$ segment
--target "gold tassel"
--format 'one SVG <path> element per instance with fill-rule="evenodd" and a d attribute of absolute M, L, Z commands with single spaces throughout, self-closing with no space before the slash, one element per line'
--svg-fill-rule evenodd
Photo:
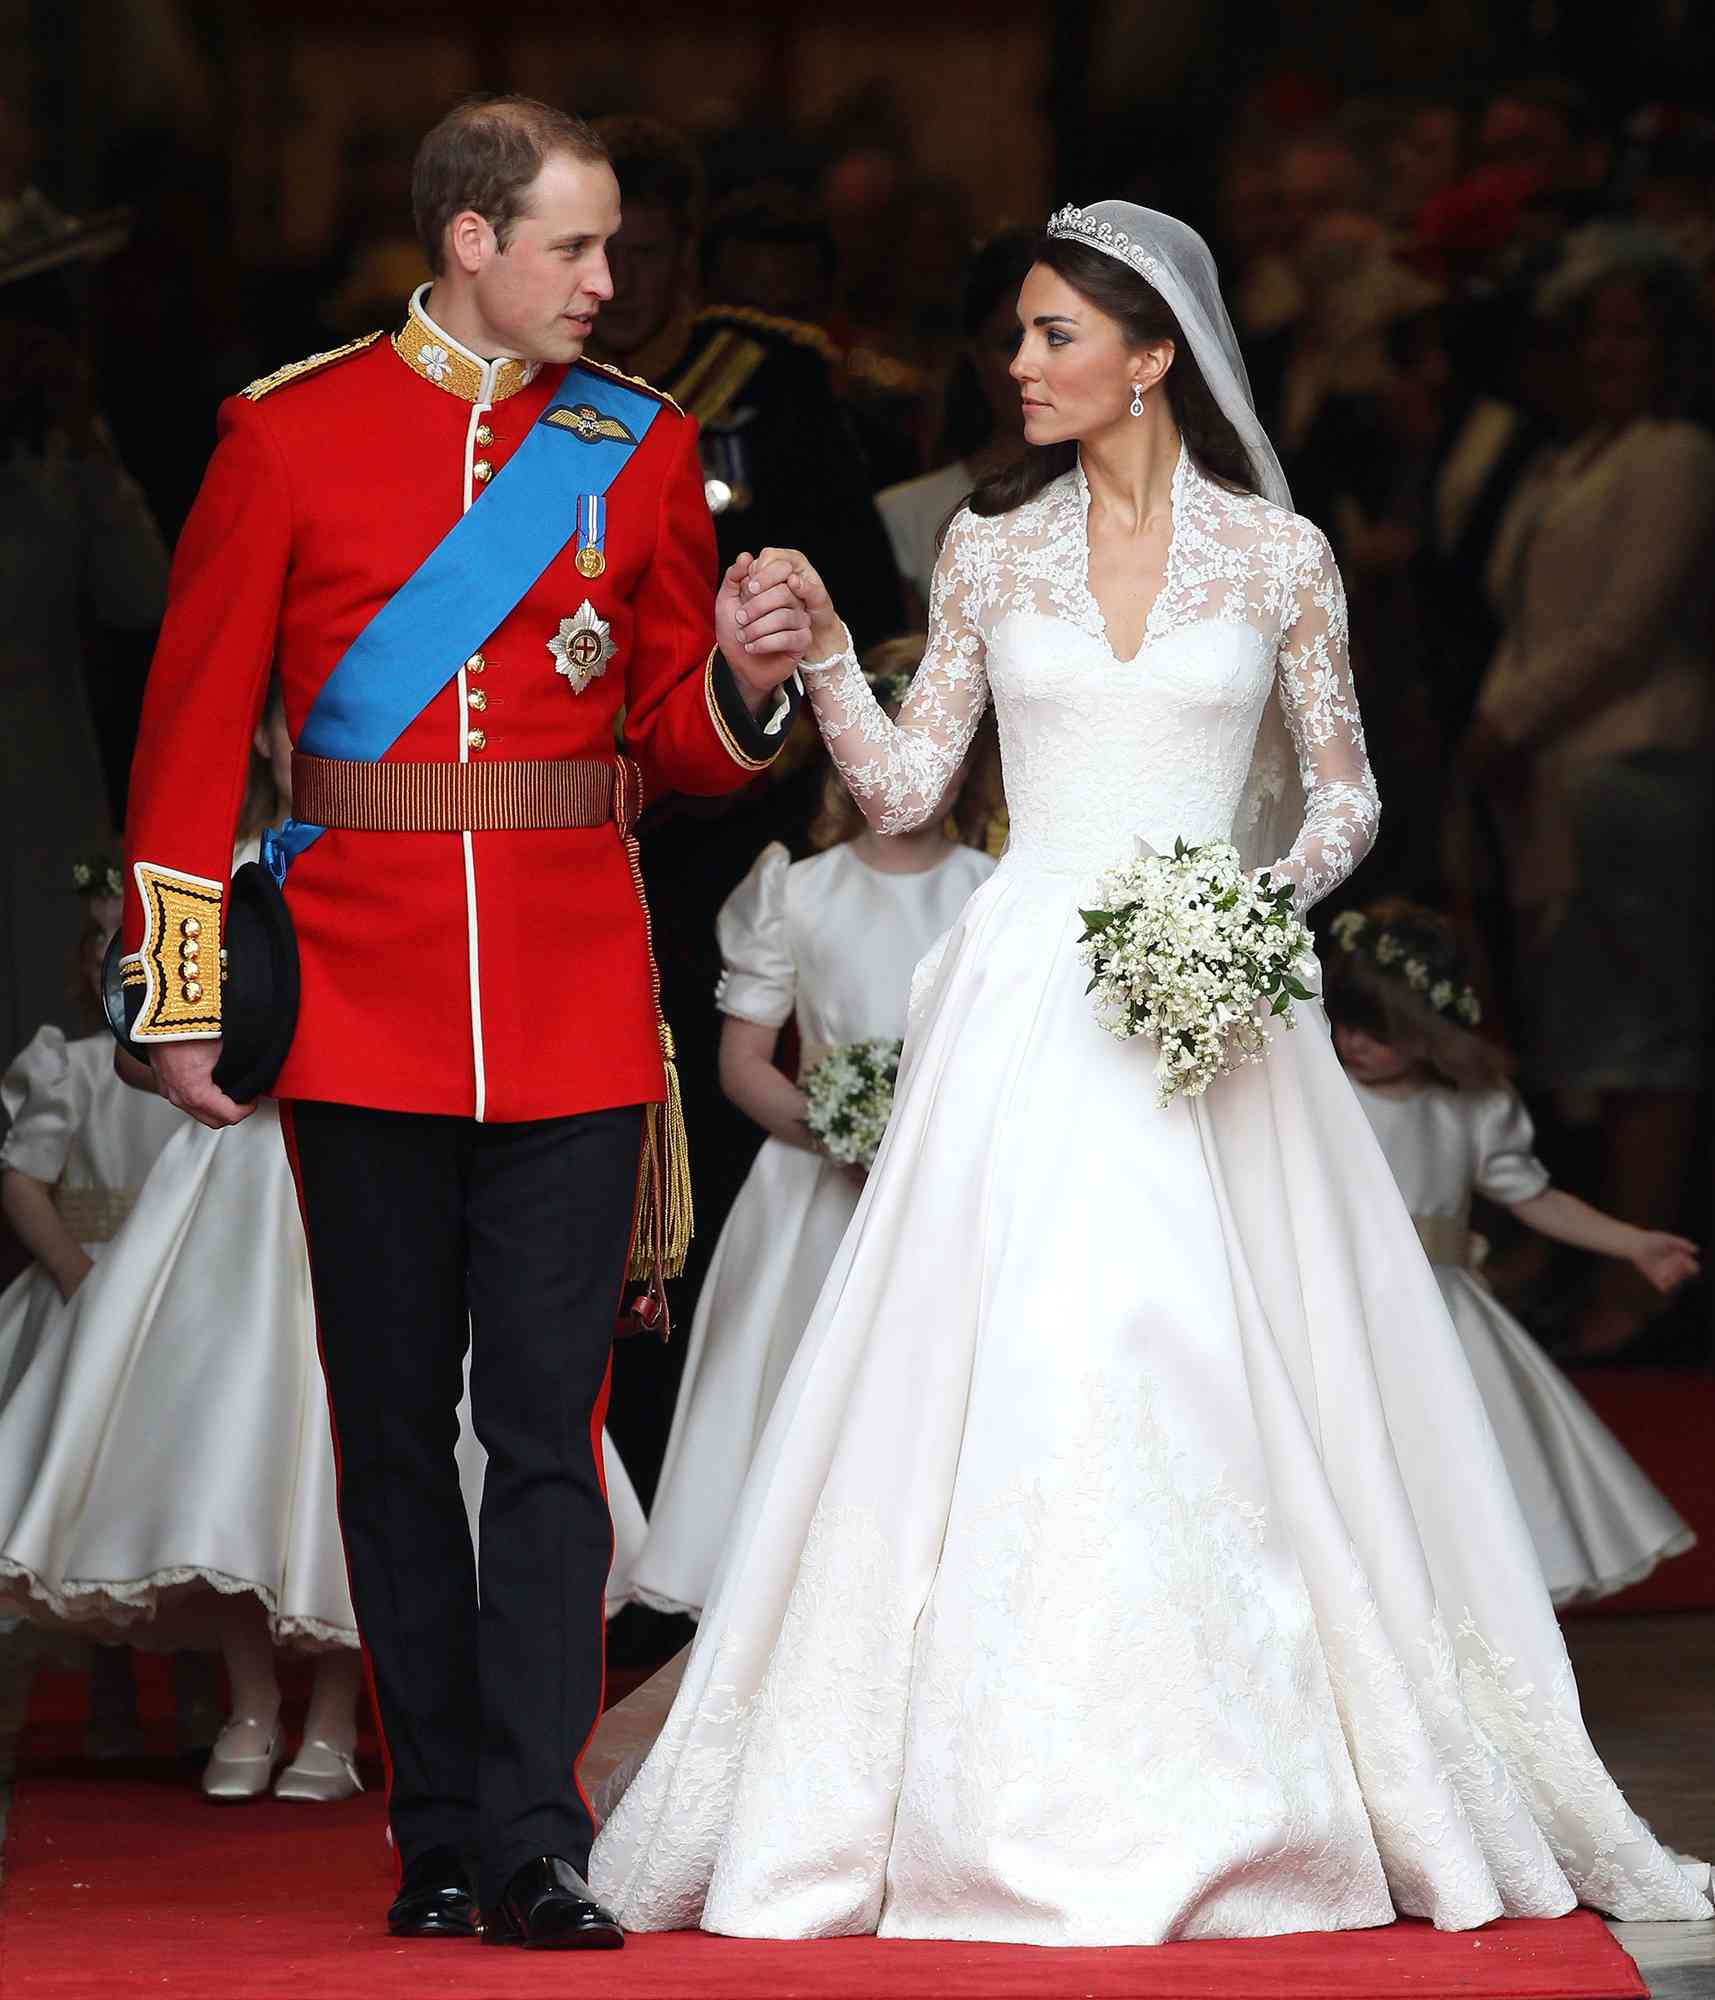
<path fill-rule="evenodd" d="M 663 1209 L 663 1257 L 666 1274 L 672 1278 L 682 1274 L 694 1232 L 694 1205 L 688 1153 L 688 1139 L 673 1035 L 665 1020 L 660 1025 L 667 1095 L 665 1104 L 659 1108 L 663 1125 L 658 1165 Z"/>
<path fill-rule="evenodd" d="M 658 1276 L 672 1278 L 682 1274 L 694 1230 L 693 1198 L 688 1158 L 688 1142 L 674 1040 L 664 1020 L 659 1027 L 665 1074 L 666 1102 L 645 1107 L 645 1132 L 628 1275 L 635 1280 L 648 1281 Z"/>

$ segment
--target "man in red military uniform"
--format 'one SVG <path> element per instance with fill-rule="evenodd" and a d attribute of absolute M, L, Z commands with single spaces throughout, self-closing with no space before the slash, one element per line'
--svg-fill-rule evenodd
<path fill-rule="evenodd" d="M 305 1217 L 336 1439 L 347 1559 L 389 1753 L 391 1819 L 404 1877 L 389 1919 L 398 1935 L 470 1935 L 501 1943 L 618 1945 L 621 1933 L 583 1884 L 593 1825 L 575 1770 L 601 1708 L 603 1584 L 612 1549 L 599 1456 L 613 1325 L 644 1180 L 659 1211 L 673 1169 L 656 1140 L 671 1092 L 630 825 L 643 788 L 715 793 L 744 784 L 782 744 L 809 624 L 782 577 L 734 571 L 714 596 L 714 545 L 693 424 L 654 392 L 580 358 L 610 284 L 605 250 L 619 223 L 618 186 L 590 129 L 530 100 L 497 98 L 451 112 L 419 149 L 413 203 L 434 274 L 397 331 L 277 372 L 222 407 L 219 444 L 179 546 L 132 777 L 124 974 L 139 1004 L 132 1030 L 170 1099 L 213 1126 L 248 1114 L 221 1086 L 221 920 L 250 735 L 273 668 L 296 749 L 295 812 L 278 859 L 302 972 L 297 1028 L 276 1083 Z M 479 1590 L 452 1452 L 467 1338 L 475 1427 L 488 1449 Z M 612 757 L 621 712 L 629 766 Z"/>

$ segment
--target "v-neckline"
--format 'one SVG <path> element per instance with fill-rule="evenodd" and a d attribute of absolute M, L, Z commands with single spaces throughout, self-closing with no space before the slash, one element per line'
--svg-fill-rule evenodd
<path fill-rule="evenodd" d="M 1123 656 L 1116 651 L 1106 616 L 1091 583 L 1091 552 L 1089 521 L 1093 495 L 1080 457 L 1075 463 L 1074 474 L 1082 549 L 1081 587 L 1090 609 L 1094 628 L 1111 661 L 1118 666 L 1134 666 L 1154 638 L 1157 616 L 1172 587 L 1174 562 L 1183 523 L 1183 498 L 1191 461 L 1189 452 L 1181 437 L 1169 491 L 1170 528 L 1161 582 L 1148 608 L 1139 641 L 1131 653 Z"/>

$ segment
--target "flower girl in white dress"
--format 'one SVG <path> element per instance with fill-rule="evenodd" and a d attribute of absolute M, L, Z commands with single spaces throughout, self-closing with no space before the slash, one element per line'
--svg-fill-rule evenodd
<path fill-rule="evenodd" d="M 127 1087 L 116 1072 L 116 1051 L 107 1030 L 69 1038 L 58 1026 L 43 1026 L 0 1079 L 0 1097 L 9 1124 L 0 1147 L 0 1202 L 14 1234 L 32 1260 L 0 1294 L 0 1408 L 29 1367 L 46 1336 L 129 1214 L 155 1160 L 182 1123 L 180 1115 L 158 1097 Z M 97 1647 L 88 1652 L 90 1703 L 85 1748 L 93 1756 L 133 1755 L 143 1748 L 128 1655 L 122 1648 Z M 102 1020 L 98 997 L 103 953 L 121 912 L 117 864 L 103 856 L 79 862 L 76 886 L 86 905 L 75 978 L 92 1028 Z M 177 1692 L 184 1694 L 184 1673 L 174 1672 Z"/>
<path fill-rule="evenodd" d="M 292 1175 L 271 1099 L 239 1126 L 212 1131 L 138 1091 L 133 1099 L 171 1131 L 123 1229 L 70 1305 L 51 1324 L 0 1410 L 0 1607 L 59 1625 L 143 1644 L 217 1643 L 226 1658 L 232 1709 L 202 1778 L 208 1796 L 230 1802 L 260 1796 L 331 1803 L 361 1789 L 353 1758 L 362 1667 L 336 1512 L 336 1476 L 305 1248 Z M 291 748 L 277 700 L 263 722 L 234 864 L 254 858 L 259 833 L 289 802 Z M 318 1661 L 300 1749 L 285 1770 L 276 1648 L 314 1651 Z M 616 1574 L 641 1541 L 644 1517 L 611 1449 L 607 1468 L 616 1521 Z M 482 1452 L 472 1437 L 461 1448 L 461 1473 L 473 1522 L 481 1498 Z M 112 1069 L 111 1037 L 100 1059 Z"/>
<path fill-rule="evenodd" d="M 716 1001 L 724 1019 L 720 1056 L 726 1094 L 768 1133 L 721 1233 L 696 1310 L 667 1450 L 634 1580 L 638 1598 L 659 1611 L 700 1616 L 757 1441 L 859 1198 L 864 1172 L 828 1159 L 805 1125 L 805 1092 L 774 1065 L 776 1046 L 789 1020 L 798 1028 L 800 1078 L 833 1047 L 864 1040 L 897 1040 L 904 1035 L 912 970 L 994 868 L 992 859 L 946 837 L 942 828 L 964 777 L 961 769 L 923 829 L 894 836 L 869 831 L 836 772 L 829 775 L 827 799 L 811 838 L 826 851 L 794 865 L 784 845 L 771 844 L 721 910 L 717 925 L 724 966 Z M 922 640 L 904 639 L 878 647 L 864 664 L 883 707 L 894 713 L 922 656 Z"/>
<path fill-rule="evenodd" d="M 875 704 L 813 569 L 792 559 L 817 635 L 805 680 L 830 751 L 875 827 L 903 831 L 927 817 L 993 699 L 1011 816 L 1009 851 L 954 926 L 909 1031 L 887 1136 L 765 1432 L 671 1714 L 596 1840 L 591 1883 L 629 1925 L 782 1937 L 853 1934 L 1096 1945 L 1381 1926 L 1403 1911 L 1452 1929 L 1591 1903 L 1626 1918 L 1707 1918 L 1707 1867 L 1681 1867 L 1627 1806 L 1586 1737 L 1561 1635 L 1474 1380 L 1415 1232 L 1315 1008 L 1204 1096 L 1156 1104 L 1151 1055 L 1098 1025 L 1078 951 L 1080 898 L 1134 847 L 1229 840 L 1313 904 L 1371 844 L 1377 807 L 1351 686 L 1341 585 L 1324 537 L 1289 510 L 1202 240 L 1170 217 L 1117 202 L 1057 216 L 1019 298 L 1026 461 L 983 485 L 950 527 L 935 574 L 928 653 L 896 723 Z"/>
<path fill-rule="evenodd" d="M 0 1146 L 0 1202 L 16 1237 L 33 1260 L 0 1295 L 0 1404 L 30 1362 L 46 1327 L 64 1301 L 71 1298 L 134 1205 L 138 1191 L 163 1147 L 180 1126 L 180 1116 L 161 1099 L 126 1086 L 116 1073 L 114 1043 L 105 1029 L 75 1038 L 52 1025 L 42 1027 L 0 1080 L 0 1098 L 9 1124 Z M 78 978 L 93 1025 L 100 1021 L 99 994 L 102 956 L 122 907 L 116 867 L 94 860 L 80 865 L 90 879 L 79 887 L 88 910 L 79 952 Z"/>
<path fill-rule="evenodd" d="M 1535 1155 L 1529 1111 L 1506 1082 L 1506 1058 L 1474 1031 L 1481 1011 L 1459 961 L 1453 927 L 1435 912 L 1395 898 L 1335 917 L 1326 996 L 1337 1051 L 1411 1213 L 1481 1392 L 1556 1605 L 1619 1592 L 1695 1542 L 1694 1533 L 1523 1327 L 1506 1312 L 1477 1272 L 1470 1223 L 1472 1196 L 1479 1193 L 1552 1239 L 1629 1262 L 1660 1291 L 1669 1292 L 1699 1272 L 1698 1248 L 1683 1237 L 1622 1222 L 1557 1189 Z"/>

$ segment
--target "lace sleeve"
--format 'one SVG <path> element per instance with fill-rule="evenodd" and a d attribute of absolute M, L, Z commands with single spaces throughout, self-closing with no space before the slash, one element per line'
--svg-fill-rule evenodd
<path fill-rule="evenodd" d="M 961 512 L 950 529 L 932 580 L 929 635 L 926 653 L 895 722 L 888 717 L 866 683 L 848 638 L 847 650 L 823 662 L 805 662 L 803 674 L 817 722 L 839 772 L 872 827 L 884 834 L 906 833 L 929 822 L 973 740 L 988 698 L 984 640 L 976 618 L 982 578 L 980 547 L 985 525 Z"/>
<path fill-rule="evenodd" d="M 1294 884 L 1300 909 L 1304 911 L 1345 881 L 1374 843 L 1381 808 L 1367 752 L 1350 668 L 1346 603 L 1341 579 L 1326 537 L 1312 530 L 1307 555 L 1299 567 L 1278 654 L 1279 695 L 1298 760 L 1305 798 L 1304 820 L 1290 853 L 1272 866 L 1273 879 Z"/>

